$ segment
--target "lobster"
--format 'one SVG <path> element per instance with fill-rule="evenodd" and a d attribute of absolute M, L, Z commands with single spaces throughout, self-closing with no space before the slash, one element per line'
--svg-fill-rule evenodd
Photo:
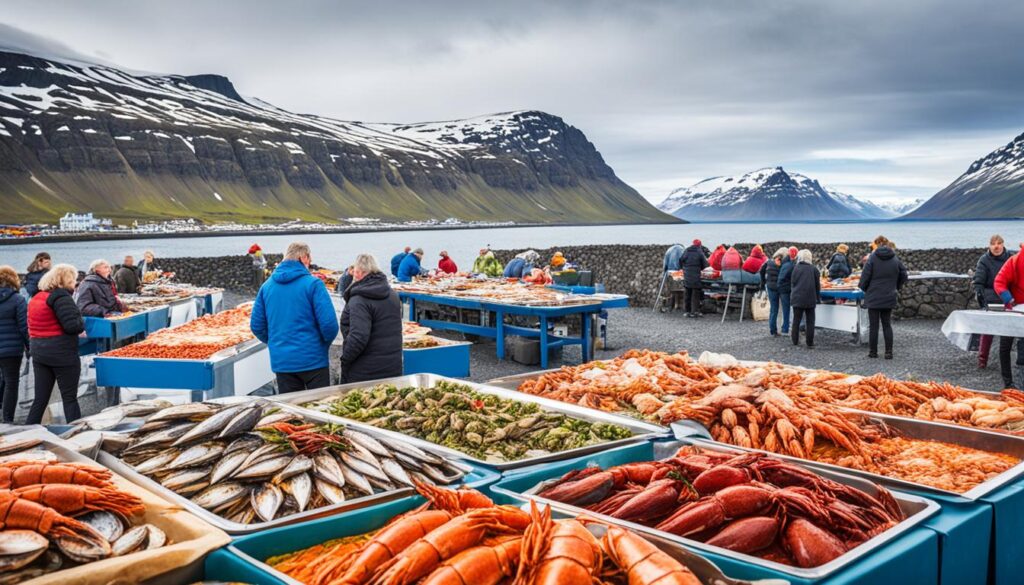
<path fill-rule="evenodd" d="M 486 544 L 464 550 L 445 562 L 425 579 L 421 581 L 421 585 L 495 585 L 514 575 L 519 565 L 522 537 L 513 537 L 493 545 Z"/>
<path fill-rule="evenodd" d="M 602 551 L 596 539 L 578 520 L 552 520 L 550 507 L 545 507 L 543 512 L 538 511 L 535 503 L 531 500 L 531 523 L 524 535 L 523 557 L 513 585 L 555 585 L 563 583 L 591 583 L 596 575 L 600 573 L 603 559 Z"/>
<path fill-rule="evenodd" d="M 85 485 L 63 484 L 43 484 L 22 487 L 9 492 L 15 496 L 47 506 L 66 516 L 75 516 L 89 511 L 104 510 L 118 514 L 125 518 L 145 514 L 145 508 L 141 500 L 137 497 L 112 487 L 99 488 Z"/>
<path fill-rule="evenodd" d="M 665 477 L 676 468 L 672 463 L 654 462 L 636 462 L 622 465 L 603 470 L 598 467 L 589 467 L 585 469 L 571 471 L 537 494 L 540 497 L 578 506 L 585 506 L 602 501 L 616 489 L 624 486 L 629 483 L 647 484 L 653 480 Z"/>
<path fill-rule="evenodd" d="M 54 540 L 62 550 L 74 548 L 80 557 L 87 554 L 97 558 L 108 557 L 111 551 L 108 541 L 91 527 L 45 506 L 30 500 L 20 498 L 10 492 L 0 492 L 0 530 L 31 530 Z"/>
<path fill-rule="evenodd" d="M 85 485 L 100 488 L 112 485 L 110 471 L 96 466 L 65 462 L 42 462 L 34 460 L 7 461 L 0 465 L 0 489 L 14 489 L 31 485 L 56 483 Z"/>
<path fill-rule="evenodd" d="M 624 529 L 609 525 L 601 543 L 603 550 L 616 566 L 625 574 L 629 585 L 645 585 L 653 583 L 660 585 L 701 585 L 701 581 L 686 567 L 648 541 Z"/>

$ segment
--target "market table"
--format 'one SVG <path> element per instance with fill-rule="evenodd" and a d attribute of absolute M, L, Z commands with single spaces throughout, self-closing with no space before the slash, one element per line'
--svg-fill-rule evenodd
<path fill-rule="evenodd" d="M 952 312 L 943 323 L 941 330 L 944 336 L 954 345 L 964 350 L 969 350 L 972 335 L 988 335 L 1019 338 L 1024 337 L 1024 313 L 1018 312 L 979 310 L 960 310 Z"/>
<path fill-rule="evenodd" d="M 401 300 L 409 304 L 408 318 L 432 329 L 449 330 L 496 339 L 498 359 L 505 359 L 505 335 L 516 335 L 539 339 L 541 367 L 548 368 L 548 349 L 570 345 L 580 345 L 584 362 L 592 358 L 592 342 L 590 332 L 591 319 L 610 308 L 617 308 L 628 305 L 628 297 L 624 295 L 594 295 L 593 301 L 563 306 L 532 306 L 422 293 L 397 291 Z M 416 302 L 424 302 L 461 309 L 478 310 L 481 314 L 495 313 L 494 324 L 472 324 L 430 319 L 416 320 Z M 581 321 L 580 337 L 555 335 L 547 330 L 549 321 L 579 314 Z M 505 315 L 539 318 L 538 328 L 524 327 L 504 324 Z"/>

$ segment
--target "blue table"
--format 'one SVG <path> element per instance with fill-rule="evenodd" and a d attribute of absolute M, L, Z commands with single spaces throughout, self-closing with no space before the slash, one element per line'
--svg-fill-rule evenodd
<path fill-rule="evenodd" d="M 455 378 L 466 378 L 470 376 L 470 342 L 450 342 L 439 346 L 423 348 L 403 348 L 403 375 L 408 375 L 422 373 L 430 373 Z"/>
<path fill-rule="evenodd" d="M 628 302 L 628 297 L 616 296 L 604 300 L 596 298 L 592 303 L 555 307 L 533 307 L 470 299 L 399 291 L 400 300 L 409 303 L 409 321 L 416 321 L 416 305 L 417 301 L 495 314 L 494 326 L 469 324 L 427 319 L 417 321 L 422 325 L 434 329 L 455 331 L 496 339 L 498 359 L 505 359 L 505 338 L 508 334 L 540 339 L 541 368 L 548 368 L 548 349 L 580 344 L 583 362 L 590 361 L 592 357 L 592 345 L 590 337 L 590 318 L 613 306 L 620 306 L 623 301 Z M 557 336 L 548 331 L 548 321 L 578 314 L 581 318 L 581 331 L 579 337 Z M 505 315 L 535 317 L 539 319 L 538 329 L 504 324 Z"/>
<path fill-rule="evenodd" d="M 820 292 L 820 297 L 824 299 L 837 299 L 859 301 L 863 300 L 864 296 L 864 291 L 857 289 L 852 290 L 846 289 L 834 290 L 836 289 L 822 289 Z"/>

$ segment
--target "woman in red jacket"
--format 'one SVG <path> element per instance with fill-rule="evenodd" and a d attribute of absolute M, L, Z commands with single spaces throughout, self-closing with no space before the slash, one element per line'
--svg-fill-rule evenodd
<path fill-rule="evenodd" d="M 447 274 L 453 274 L 459 272 L 456 264 L 450 257 L 446 251 L 441 251 L 440 253 L 441 259 L 438 265 L 439 270 Z"/>
<path fill-rule="evenodd" d="M 1006 310 L 1012 310 L 1016 306 L 1024 304 L 1024 243 L 1022 243 L 1020 252 L 1009 258 L 1003 265 L 994 279 L 994 291 L 1004 303 Z M 1017 340 L 1017 352 L 1016 367 L 1018 379 L 1016 383 L 1021 384 L 1024 374 L 1024 338 L 1000 337 L 999 350 L 1001 373 L 1006 388 L 1017 388 L 1013 380 L 1013 369 L 1010 362 L 1010 357 L 1013 344 Z"/>
<path fill-rule="evenodd" d="M 72 296 L 78 274 L 75 267 L 67 264 L 57 264 L 39 282 L 40 292 L 33 297 L 28 306 L 28 325 L 35 384 L 35 393 L 26 424 L 39 424 L 46 409 L 55 383 L 59 386 L 66 421 L 70 422 L 80 418 L 81 414 L 77 398 L 77 392 L 80 373 L 80 362 L 78 354 L 78 337 L 84 330 L 84 323 L 80 312 Z"/>

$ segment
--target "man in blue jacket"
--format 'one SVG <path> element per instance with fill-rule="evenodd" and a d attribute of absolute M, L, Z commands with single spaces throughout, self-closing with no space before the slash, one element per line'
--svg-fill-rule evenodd
<path fill-rule="evenodd" d="M 422 268 L 421 263 L 424 253 L 421 248 L 417 248 L 403 259 L 398 270 L 397 279 L 400 282 L 411 282 L 413 277 L 423 275 L 428 272 Z"/>
<path fill-rule="evenodd" d="M 397 278 L 399 269 L 403 260 L 410 254 L 411 247 L 406 246 L 403 251 L 393 256 L 390 262 L 390 271 L 392 275 Z"/>
<path fill-rule="evenodd" d="M 325 284 L 309 272 L 311 260 L 310 248 L 305 243 L 295 242 L 289 245 L 283 260 L 260 289 L 256 297 L 250 321 L 251 330 L 257 338 L 268 345 L 272 370 L 276 375 L 279 394 L 328 386 L 330 382 L 329 347 L 340 330 L 331 300 Z"/>

